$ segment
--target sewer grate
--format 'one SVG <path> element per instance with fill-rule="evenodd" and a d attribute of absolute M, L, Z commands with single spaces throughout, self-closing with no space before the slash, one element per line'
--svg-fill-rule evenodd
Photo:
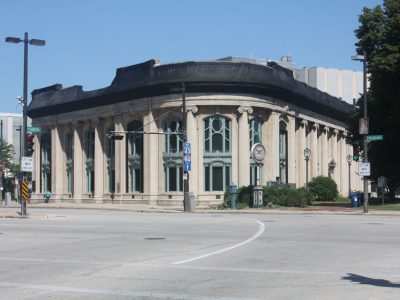
<path fill-rule="evenodd" d="M 147 240 L 164 240 L 167 238 L 163 237 L 150 237 L 146 238 L 143 239 Z"/>
<path fill-rule="evenodd" d="M 365 224 L 374 225 L 384 225 L 384 223 L 367 223 Z"/>

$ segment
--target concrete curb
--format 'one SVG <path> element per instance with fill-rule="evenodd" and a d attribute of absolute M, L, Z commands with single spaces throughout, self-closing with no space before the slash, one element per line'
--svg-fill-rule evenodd
<path fill-rule="evenodd" d="M 5 206 L 0 206 L 0 218 L 47 218 L 47 215 L 39 214 L 34 209 L 55 209 L 59 208 L 64 209 L 81 209 L 104 210 L 127 211 L 135 212 L 176 213 L 184 213 L 183 208 L 181 207 L 159 207 L 135 204 L 103 204 L 95 203 L 91 204 L 69 203 L 50 203 L 28 204 L 27 210 L 28 214 L 26 216 L 22 216 L 19 214 L 20 206 L 16 204 Z M 324 214 L 328 215 L 332 214 L 349 215 L 370 215 L 393 216 L 400 216 L 400 211 L 371 211 L 367 214 L 363 213 L 362 208 L 312 207 L 306 208 L 269 209 L 253 208 L 237 210 L 229 209 L 221 210 L 210 208 L 198 208 L 192 213 L 203 214 L 211 213 L 212 214 Z M 17 211 L 9 211 L 14 209 Z"/>

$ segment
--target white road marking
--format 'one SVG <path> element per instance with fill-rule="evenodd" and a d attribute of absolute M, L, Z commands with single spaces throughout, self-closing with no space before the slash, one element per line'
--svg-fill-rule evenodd
<path fill-rule="evenodd" d="M 242 242 L 229 247 L 225 248 L 209 253 L 189 259 L 180 261 L 178 261 L 171 264 L 175 265 L 179 265 L 198 260 L 202 259 L 225 252 L 229 251 L 247 244 L 258 238 L 258 237 L 262 235 L 265 230 L 265 225 L 261 222 L 255 219 L 250 219 L 258 224 L 258 230 L 253 236 L 246 240 Z"/>
<path fill-rule="evenodd" d="M 80 288 L 63 286 L 53 285 L 27 284 L 29 283 L 1 282 L 0 283 L 0 287 L 17 288 L 21 288 L 35 290 L 46 291 L 47 294 L 52 293 L 68 293 L 91 294 L 103 295 L 118 296 L 127 296 L 136 298 L 163 299 L 190 300 L 196 299 L 199 300 L 207 300 L 211 299 L 220 300 L 261 300 L 253 298 L 229 297 L 219 297 L 185 294 L 171 293 L 167 293 L 140 291 L 125 290 L 115 289 L 106 289 Z"/>

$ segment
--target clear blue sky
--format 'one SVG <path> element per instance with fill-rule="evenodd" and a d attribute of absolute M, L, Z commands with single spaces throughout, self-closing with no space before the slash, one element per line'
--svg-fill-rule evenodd
<path fill-rule="evenodd" d="M 164 63 L 191 60 L 211 60 L 228 56 L 237 56 L 278 60 L 283 55 L 292 54 L 295 65 L 308 67 L 319 66 L 361 70 L 361 64 L 351 61 L 350 57 L 355 53 L 355 41 L 354 30 L 359 26 L 358 19 L 363 7 L 372 7 L 382 4 L 381 0 L 154 0 L 2 0 L 0 6 L 0 112 L 22 112 L 15 97 L 23 94 L 23 44 L 5 43 L 5 37 L 12 36 L 23 38 L 24 32 L 29 32 L 29 38 L 45 39 L 47 43 L 45 47 L 29 46 L 29 98 L 32 90 L 59 83 L 66 87 L 81 84 L 86 91 L 105 87 L 111 84 L 116 68 L 131 65 L 155 58 Z"/>

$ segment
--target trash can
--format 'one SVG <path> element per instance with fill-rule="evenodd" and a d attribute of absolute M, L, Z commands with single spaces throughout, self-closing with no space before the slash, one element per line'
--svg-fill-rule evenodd
<path fill-rule="evenodd" d="M 6 192 L 5 195 L 5 205 L 10 205 L 11 203 L 11 192 Z"/>
<path fill-rule="evenodd" d="M 351 195 L 351 199 L 352 207 L 358 207 L 360 205 L 359 202 L 359 193 L 352 193 Z"/>

